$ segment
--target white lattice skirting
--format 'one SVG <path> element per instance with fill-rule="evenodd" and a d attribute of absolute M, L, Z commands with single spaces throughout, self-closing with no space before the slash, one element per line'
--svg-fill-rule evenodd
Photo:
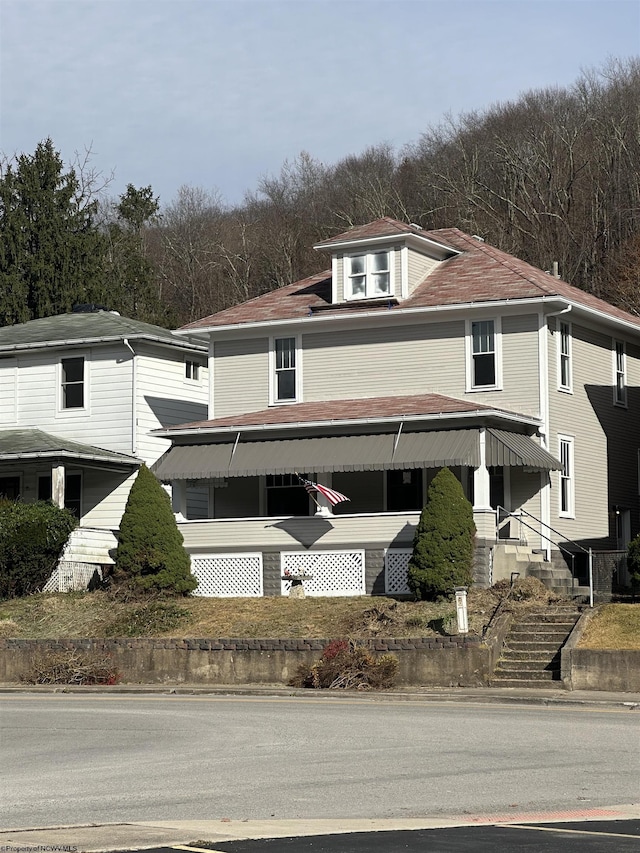
<path fill-rule="evenodd" d="M 408 567 L 409 561 L 412 553 L 412 549 L 388 549 L 385 553 L 385 592 L 388 594 L 411 594 L 407 579 Z"/>
<path fill-rule="evenodd" d="M 259 597 L 263 595 L 263 562 L 261 553 L 241 553 L 237 554 L 220 554 L 196 555 L 191 558 L 192 572 L 198 580 L 198 586 L 193 594 L 197 596 L 210 597 Z"/>
<path fill-rule="evenodd" d="M 46 592 L 65 592 L 75 590 L 85 590 L 94 578 L 102 579 L 102 569 L 101 565 L 72 561 L 60 561 L 42 589 Z"/>
<path fill-rule="evenodd" d="M 305 594 L 311 596 L 345 596 L 366 594 L 365 581 L 365 551 L 318 551 L 314 552 L 281 552 L 281 575 L 303 574 L 311 576 L 303 582 Z M 288 595 L 291 585 L 290 581 L 282 579 L 281 590 L 283 595 Z"/>

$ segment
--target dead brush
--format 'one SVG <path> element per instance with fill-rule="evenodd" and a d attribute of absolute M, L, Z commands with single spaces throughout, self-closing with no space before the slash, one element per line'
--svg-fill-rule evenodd
<path fill-rule="evenodd" d="M 378 657 L 362 646 L 357 646 L 353 641 L 336 640 L 326 646 L 320 659 L 312 665 L 302 664 L 298 667 L 296 674 L 289 682 L 290 686 L 323 689 L 381 690 L 390 688 L 394 683 L 398 667 L 398 661 L 393 655 L 385 654 Z"/>
<path fill-rule="evenodd" d="M 110 656 L 105 654 L 87 652 L 81 653 L 75 650 L 45 651 L 36 652 L 31 661 L 30 668 L 20 675 L 21 682 L 31 684 L 104 685 L 112 685 L 119 682 L 121 675 Z"/>

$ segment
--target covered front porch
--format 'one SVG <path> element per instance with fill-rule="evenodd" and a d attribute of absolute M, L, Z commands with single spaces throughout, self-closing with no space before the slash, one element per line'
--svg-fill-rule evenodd
<path fill-rule="evenodd" d="M 307 595 L 409 594 L 406 571 L 419 514 L 426 501 L 429 484 L 439 469 L 446 465 L 455 473 L 473 507 L 477 531 L 475 582 L 484 587 L 492 582 L 492 552 L 501 538 L 521 537 L 521 533 L 498 519 L 498 507 L 522 508 L 540 517 L 544 511 L 544 491 L 550 487 L 549 471 L 561 465 L 528 435 L 490 427 L 477 427 L 445 430 L 421 430 L 244 441 L 238 434 L 233 442 L 176 443 L 153 468 L 160 479 L 172 483 L 174 509 L 200 585 L 196 595 L 280 595 L 289 592 L 288 574 L 304 573 Z M 316 492 L 317 504 L 301 484 L 298 475 L 338 491 L 349 499 L 334 506 Z M 186 496 L 199 488 L 203 499 L 199 517 L 192 512 Z"/>

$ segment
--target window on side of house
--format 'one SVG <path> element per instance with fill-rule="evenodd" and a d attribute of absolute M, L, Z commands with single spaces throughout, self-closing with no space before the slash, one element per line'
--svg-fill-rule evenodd
<path fill-rule="evenodd" d="M 61 410 L 82 409 L 85 407 L 85 361 L 84 357 L 61 358 Z"/>
<path fill-rule="evenodd" d="M 297 346 L 295 337 L 274 338 L 272 355 L 273 359 L 273 402 L 295 402 L 298 396 L 297 391 L 298 380 L 297 371 Z"/>
<path fill-rule="evenodd" d="M 392 291 L 391 284 L 391 264 L 390 253 L 385 251 L 359 255 L 355 255 L 345 258 L 346 277 L 345 282 L 345 299 L 349 300 L 382 297 L 391 295 Z"/>
<path fill-rule="evenodd" d="M 574 508 L 574 441 L 573 437 L 563 436 L 558 436 L 559 446 L 559 459 L 562 465 L 559 475 L 560 492 L 559 493 L 559 515 L 563 517 L 574 517 L 575 513 Z"/>
<path fill-rule="evenodd" d="M 497 320 L 471 321 L 468 335 L 469 357 L 469 377 L 468 386 L 470 390 L 495 389 L 500 385 L 499 370 L 499 330 Z"/>
<path fill-rule="evenodd" d="M 185 379 L 196 382 L 200 381 L 200 373 L 202 365 L 199 361 L 190 359 L 185 359 Z"/>
<path fill-rule="evenodd" d="M 559 327 L 558 362 L 558 386 L 560 390 L 569 392 L 572 391 L 572 339 L 571 324 L 566 322 L 560 322 Z"/>
<path fill-rule="evenodd" d="M 626 365 L 626 350 L 624 342 L 620 341 L 614 341 L 614 350 L 613 354 L 614 360 L 614 404 L 621 406 L 627 406 L 627 388 Z"/>

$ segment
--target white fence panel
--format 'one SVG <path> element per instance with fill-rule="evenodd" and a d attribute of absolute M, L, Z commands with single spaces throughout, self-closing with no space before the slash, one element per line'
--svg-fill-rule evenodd
<path fill-rule="evenodd" d="M 386 549 L 384 561 L 385 569 L 385 592 L 388 594 L 411 594 L 411 590 L 408 585 L 407 574 L 409 561 L 412 553 L 412 549 L 407 548 L 405 549 Z"/>
<path fill-rule="evenodd" d="M 281 552 L 281 574 L 284 579 L 280 582 L 282 595 L 289 595 L 291 584 L 284 576 L 309 575 L 303 582 L 305 594 L 311 596 L 353 596 L 366 594 L 365 579 L 365 550 L 348 551 Z"/>
<path fill-rule="evenodd" d="M 198 580 L 198 586 L 192 595 L 207 597 L 261 597 L 263 593 L 263 562 L 261 553 L 237 553 L 233 554 L 215 554 L 191 555 L 191 571 Z"/>

